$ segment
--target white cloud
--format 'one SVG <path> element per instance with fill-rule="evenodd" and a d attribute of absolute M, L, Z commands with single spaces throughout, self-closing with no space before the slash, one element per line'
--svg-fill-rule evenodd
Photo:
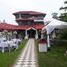
<path fill-rule="evenodd" d="M 51 13 L 55 12 L 59 12 L 59 8 L 63 5 L 64 0 L 0 0 L 0 20 L 1 20 L 5 19 L 7 23 L 8 22 L 16 22 L 13 20 L 15 20 L 14 16 L 11 14 L 17 11 L 20 11 L 25 10 L 23 11 L 27 10 L 29 11 L 29 10 L 42 12 L 47 13 L 47 17 L 48 17 L 52 14 Z"/>

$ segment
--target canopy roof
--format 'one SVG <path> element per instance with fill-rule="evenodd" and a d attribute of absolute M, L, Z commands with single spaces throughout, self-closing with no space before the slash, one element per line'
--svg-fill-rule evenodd
<path fill-rule="evenodd" d="M 47 34 L 49 34 L 56 28 L 60 29 L 67 28 L 67 22 L 59 21 L 61 20 L 51 19 L 51 22 L 49 24 L 42 28 L 42 30 L 45 30 L 46 28 Z"/>

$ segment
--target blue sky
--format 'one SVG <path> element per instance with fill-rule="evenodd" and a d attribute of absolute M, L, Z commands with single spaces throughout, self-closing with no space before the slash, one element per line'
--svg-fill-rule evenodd
<path fill-rule="evenodd" d="M 52 13 L 55 12 L 59 13 L 60 12 L 59 9 L 62 5 L 63 6 L 65 0 L 0 0 L 0 21 L 3 21 L 5 19 L 6 22 L 12 24 L 16 24 L 15 21 L 15 17 L 11 14 L 18 11 L 27 11 L 25 10 L 32 11 L 30 10 L 35 11 L 42 12 L 47 14 L 46 17 L 46 18 L 50 18 Z"/>

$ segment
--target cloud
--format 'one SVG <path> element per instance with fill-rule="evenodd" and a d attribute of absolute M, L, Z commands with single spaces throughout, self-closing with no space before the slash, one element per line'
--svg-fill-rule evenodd
<path fill-rule="evenodd" d="M 3 20 L 5 18 L 7 22 L 16 22 L 13 20 L 15 20 L 14 16 L 11 14 L 17 11 L 23 11 L 28 10 L 29 12 L 29 10 L 42 12 L 47 13 L 48 17 L 50 17 L 48 16 L 52 14 L 50 13 L 57 12 L 58 12 L 60 7 L 61 7 L 64 1 L 64 0 L 59 1 L 61 0 L 0 0 L 0 19 Z"/>

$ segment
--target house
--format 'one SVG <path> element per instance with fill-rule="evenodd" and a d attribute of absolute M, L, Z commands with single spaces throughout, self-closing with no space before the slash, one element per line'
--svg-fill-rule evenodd
<path fill-rule="evenodd" d="M 22 35 L 25 39 L 32 38 L 37 38 L 35 39 L 41 38 L 41 33 L 42 29 L 44 26 L 44 17 L 47 15 L 44 13 L 33 11 L 20 11 L 18 12 L 13 13 L 14 17 L 15 15 L 16 22 L 18 23 L 18 27 L 17 25 L 16 29 L 18 33 L 22 33 Z"/>

